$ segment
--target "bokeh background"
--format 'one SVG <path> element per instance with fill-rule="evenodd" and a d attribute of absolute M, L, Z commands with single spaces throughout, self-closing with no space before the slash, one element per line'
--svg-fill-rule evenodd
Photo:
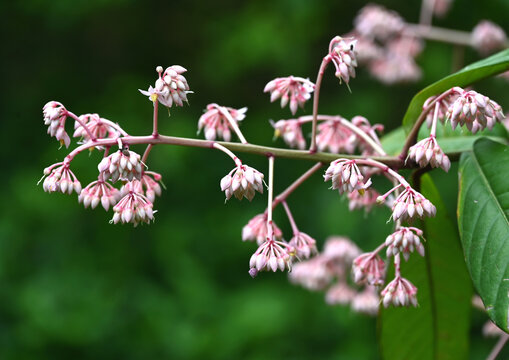
<path fill-rule="evenodd" d="M 293 74 L 314 79 L 331 37 L 350 31 L 355 14 L 366 2 L 354 1 L 263 0 L 254 2 L 230 1 L 39 0 L 5 1 L 0 2 L 2 47 L 0 72 L 3 85 L 0 107 L 3 175 L 0 209 L 0 359 L 309 359 L 377 359 L 376 319 L 351 312 L 348 308 L 326 306 L 322 293 L 312 293 L 288 283 L 287 274 L 263 274 L 252 280 L 247 273 L 249 259 L 256 245 L 240 241 L 241 229 L 250 218 L 264 210 L 266 197 L 257 195 L 253 202 L 232 200 L 225 204 L 218 182 L 232 167 L 231 161 L 217 151 L 179 147 L 154 147 L 148 166 L 162 174 L 167 189 L 156 202 L 156 222 L 149 226 L 114 226 L 107 223 L 113 214 L 82 208 L 75 195 L 47 194 L 37 184 L 43 168 L 63 158 L 67 151 L 47 135 L 40 108 L 49 100 L 58 100 L 76 114 L 95 112 L 122 125 L 131 134 L 147 134 L 151 128 L 152 104 L 136 90 L 145 89 L 156 80 L 155 66 L 178 64 L 188 68 L 187 78 L 194 94 L 190 96 L 190 106 L 173 110 L 170 118 L 163 111 L 160 120 L 161 133 L 195 138 L 198 118 L 209 102 L 250 109 L 241 127 L 251 143 L 284 146 L 280 139 L 274 143 L 269 119 L 290 118 L 290 113 L 269 102 L 269 95 L 261 93 L 265 84 L 275 77 Z M 425 75 L 419 83 L 387 87 L 375 81 L 361 68 L 351 84 L 352 94 L 338 82 L 330 69 L 324 81 L 320 109 L 322 113 L 366 116 L 371 122 L 384 124 L 387 132 L 398 126 L 412 96 L 421 88 L 451 72 L 452 51 L 449 45 L 428 42 L 418 61 Z M 371 249 L 390 232 L 389 213 L 382 209 L 370 214 L 348 211 L 346 201 L 330 190 L 318 173 L 288 199 L 300 228 L 316 238 L 320 248 L 328 235 L 347 235 L 364 249 Z M 470 31 L 484 17 L 507 28 L 508 1 L 455 0 L 451 13 L 436 25 Z M 312 164 L 288 160 L 276 160 L 276 192 L 281 191 Z M 471 359 L 483 359 L 496 341 L 479 335 L 485 315 L 473 312 Z M 100 154 L 80 154 L 72 167 L 84 186 L 95 179 Z M 378 2 L 399 12 L 408 22 L 417 22 L 420 1 L 393 1 Z M 479 88 L 507 107 L 509 99 L 502 97 L 509 85 L 499 78 L 480 83 Z M 453 172 L 448 176 L 436 175 L 454 216 L 456 179 Z M 266 173 L 266 159 L 242 154 L 244 161 Z M 291 229 L 279 207 L 275 219 L 288 235 Z M 474 51 L 466 49 L 465 64 L 480 58 Z M 309 104 L 299 115 L 311 112 Z"/>

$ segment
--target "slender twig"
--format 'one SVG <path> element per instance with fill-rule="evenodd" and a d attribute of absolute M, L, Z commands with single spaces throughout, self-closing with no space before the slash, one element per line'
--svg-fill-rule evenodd
<path fill-rule="evenodd" d="M 404 31 L 407 35 L 411 35 L 426 39 L 431 40 L 448 43 L 465 46 L 472 46 L 471 32 L 462 31 L 423 25 L 417 24 L 407 24 Z"/>
<path fill-rule="evenodd" d="M 272 206 L 273 206 L 274 209 L 280 202 L 285 201 L 290 194 L 294 191 L 306 180 L 319 169 L 324 165 L 320 162 L 319 162 L 309 169 L 297 179 L 281 193 L 275 198 Z"/>
<path fill-rule="evenodd" d="M 311 144 L 309 149 L 310 153 L 316 153 L 316 132 L 318 111 L 319 97 L 320 90 L 323 77 L 325 71 L 330 61 L 330 56 L 328 55 L 323 58 L 323 59 L 318 72 L 313 98 L 313 118 L 312 127 Z"/>
<path fill-rule="evenodd" d="M 241 166 L 242 164 L 241 160 L 231 151 L 225 147 L 217 143 L 215 143 L 214 142 L 213 147 L 225 153 L 229 156 L 230 156 L 237 166 Z"/>
<path fill-rule="evenodd" d="M 95 141 L 96 139 L 95 135 L 94 135 L 82 120 L 75 114 L 69 111 L 67 111 L 67 115 L 74 119 L 75 121 L 79 123 L 82 128 L 86 131 L 90 139 L 90 140 Z"/>
<path fill-rule="evenodd" d="M 146 163 L 146 161 L 151 150 L 153 146 L 153 144 L 148 144 L 146 149 L 142 157 L 141 161 L 142 163 Z"/>
<path fill-rule="evenodd" d="M 292 230 L 294 235 L 296 235 L 300 232 L 299 231 L 294 219 L 289 207 L 286 201 L 282 201 L 282 204 L 284 208 L 291 226 Z"/>
<path fill-rule="evenodd" d="M 420 15 L 419 22 L 420 25 L 429 26 L 431 26 L 432 21 L 433 11 L 435 4 L 435 0 L 422 0 L 421 5 Z"/>
<path fill-rule="evenodd" d="M 158 106 L 159 102 L 156 100 L 153 107 L 154 108 L 153 113 L 153 131 L 152 135 L 153 137 L 157 137 L 159 135 L 158 132 Z"/>
<path fill-rule="evenodd" d="M 489 355 L 486 360 L 495 360 L 506 343 L 509 339 L 509 334 L 505 333 L 502 335 L 501 335 L 498 341 L 493 349 Z"/>
<path fill-rule="evenodd" d="M 234 131 L 241 142 L 242 144 L 246 144 L 248 143 L 243 134 L 238 126 L 237 122 L 235 121 L 231 115 L 228 110 L 221 106 L 217 105 L 216 106 L 218 110 L 227 120 Z"/>

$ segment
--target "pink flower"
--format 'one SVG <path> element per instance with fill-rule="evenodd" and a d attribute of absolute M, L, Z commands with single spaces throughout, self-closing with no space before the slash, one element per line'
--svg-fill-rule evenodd
<path fill-rule="evenodd" d="M 392 207 L 393 214 L 392 215 L 394 221 L 399 219 L 403 220 L 409 219 L 413 219 L 417 217 L 421 218 L 425 216 L 434 216 L 436 212 L 435 206 L 420 193 L 409 187 L 407 187 L 395 200 Z"/>
<path fill-rule="evenodd" d="M 351 33 L 343 36 L 343 38 L 355 38 L 356 40 L 355 49 L 356 59 L 362 64 L 368 63 L 381 57 L 384 55 L 384 49 L 378 45 L 373 41 L 367 37 L 365 37 L 355 32 Z"/>
<path fill-rule="evenodd" d="M 395 306 L 406 306 L 413 305 L 415 308 L 417 305 L 417 300 L 416 296 L 417 292 L 417 288 L 409 281 L 405 279 L 400 276 L 396 276 L 396 278 L 389 283 L 383 291 L 382 289 L 381 295 L 383 299 L 383 303 L 384 307 L 388 307 L 391 303 Z"/>
<path fill-rule="evenodd" d="M 244 226 L 242 230 L 242 241 L 252 241 L 256 240 L 257 244 L 260 245 L 267 240 L 267 234 L 268 236 L 267 227 L 267 213 L 263 213 L 257 215 L 250 220 L 247 225 Z M 277 226 L 274 222 L 272 222 L 273 232 L 273 236 L 277 239 L 282 239 L 282 231 Z"/>
<path fill-rule="evenodd" d="M 350 303 L 354 298 L 356 294 L 356 291 L 350 287 L 346 282 L 341 281 L 328 289 L 325 299 L 327 304 L 332 305 L 346 305 Z"/>
<path fill-rule="evenodd" d="M 136 226 L 142 222 L 149 223 L 153 218 L 153 204 L 144 196 L 141 183 L 137 180 L 132 180 L 124 185 L 123 189 L 124 195 L 113 208 L 115 213 L 111 221 L 116 224 L 120 222 L 125 223 L 132 223 Z"/>
<path fill-rule="evenodd" d="M 350 264 L 361 252 L 358 246 L 348 238 L 340 236 L 329 236 L 325 242 L 323 253 L 323 257 L 329 260 L 339 262 Z"/>
<path fill-rule="evenodd" d="M 381 146 L 377 133 L 377 132 L 382 133 L 385 127 L 381 124 L 373 124 L 372 126 L 368 119 L 362 116 L 356 116 L 352 118 L 351 123 L 356 126 L 360 129 L 376 142 L 377 144 Z M 367 155 L 374 155 L 375 152 L 371 145 L 368 144 L 362 137 L 356 136 L 356 145 L 362 150 L 362 154 Z"/>
<path fill-rule="evenodd" d="M 340 82 L 343 81 L 348 84 L 350 79 L 355 77 L 355 68 L 357 65 L 356 55 L 355 54 L 354 49 L 356 42 L 355 40 L 347 41 L 339 36 L 334 37 L 329 44 L 329 54 L 327 55 L 335 66 L 336 70 L 335 76 L 339 78 Z"/>
<path fill-rule="evenodd" d="M 101 118 L 98 114 L 84 114 L 78 118 L 84 123 L 86 128 L 98 139 L 111 138 L 115 138 L 120 135 L 118 131 L 108 123 L 109 121 Z M 75 124 L 75 131 L 72 137 L 82 137 L 85 142 L 90 140 L 89 134 L 86 130 L 80 123 L 76 121 Z"/>
<path fill-rule="evenodd" d="M 447 113 L 447 118 L 450 120 L 452 128 L 455 129 L 458 124 L 461 126 L 465 125 L 467 129 L 474 133 L 487 127 L 491 130 L 497 121 L 502 121 L 505 117 L 505 116 L 500 105 L 487 97 L 473 90 L 467 91 L 457 87 L 455 89 L 459 94 L 453 104 L 449 106 Z"/>
<path fill-rule="evenodd" d="M 338 153 L 343 152 L 350 153 L 354 153 L 357 139 L 351 130 L 342 125 L 340 121 L 328 120 L 319 124 L 317 128 L 318 132 L 316 138 L 317 147 L 319 151 L 324 151 L 328 148 L 331 153 Z"/>
<path fill-rule="evenodd" d="M 154 102 L 158 100 L 163 105 L 169 108 L 174 104 L 177 106 L 183 106 L 183 101 L 188 102 L 187 95 L 189 92 L 190 94 L 188 82 L 182 74 L 188 70 L 178 65 L 174 65 L 167 68 L 164 72 L 162 67 L 158 66 L 156 70 L 159 74 L 159 78 L 156 80 L 155 87 L 150 86 L 148 90 L 149 91 L 139 90 L 142 94 L 148 96 L 150 100 Z"/>
<path fill-rule="evenodd" d="M 98 167 L 99 172 L 103 174 L 103 180 L 111 179 L 112 182 L 116 182 L 119 179 L 126 180 L 141 179 L 142 168 L 143 162 L 142 164 L 140 155 L 127 149 L 123 149 L 116 152 L 103 159 L 99 164 Z"/>
<path fill-rule="evenodd" d="M 377 199 L 380 194 L 375 190 L 371 188 L 367 188 L 363 194 L 357 191 L 352 192 L 348 194 L 349 204 L 349 210 L 351 211 L 364 208 L 366 212 L 369 212 L 376 203 L 377 205 Z"/>
<path fill-rule="evenodd" d="M 306 141 L 302 133 L 301 123 L 297 120 L 280 120 L 272 124 L 275 129 L 275 136 L 277 137 L 282 136 L 285 143 L 292 148 L 297 148 L 303 150 L 306 148 Z"/>
<path fill-rule="evenodd" d="M 308 258 L 312 255 L 317 253 L 316 241 L 308 235 L 302 232 L 296 232 L 288 244 L 295 249 L 297 257 L 302 258 Z"/>
<path fill-rule="evenodd" d="M 362 313 L 370 315 L 376 315 L 378 312 L 380 301 L 379 295 L 378 295 L 373 286 L 367 286 L 363 291 L 356 294 L 351 303 L 352 310 L 356 312 Z"/>
<path fill-rule="evenodd" d="M 400 36 L 390 41 L 387 45 L 387 49 L 389 53 L 398 56 L 415 58 L 416 56 L 420 54 L 423 49 L 423 42 L 421 39 L 411 36 Z"/>
<path fill-rule="evenodd" d="M 264 175 L 255 169 L 246 165 L 239 165 L 233 169 L 230 173 L 223 177 L 220 183 L 221 190 L 225 192 L 226 200 L 228 200 L 234 195 L 239 201 L 245 196 L 250 202 L 253 198 L 256 191 L 263 194 L 263 181 Z"/>
<path fill-rule="evenodd" d="M 386 253 L 387 257 L 393 256 L 401 252 L 403 256 L 407 262 L 411 252 L 417 250 L 421 256 L 424 256 L 425 250 L 420 238 L 421 238 L 423 233 L 420 229 L 413 227 L 400 227 L 399 229 L 387 237 L 385 243 L 387 247 Z"/>
<path fill-rule="evenodd" d="M 330 283 L 334 276 L 328 265 L 328 260 L 318 255 L 308 260 L 299 262 L 293 265 L 292 270 L 289 274 L 289 278 L 292 283 L 300 285 L 309 290 L 324 290 Z"/>
<path fill-rule="evenodd" d="M 392 36 L 399 34 L 405 28 L 405 22 L 396 12 L 387 10 L 387 9 L 381 6 L 373 4 L 369 4 L 362 8 L 354 21 L 355 29 L 360 35 L 370 38 L 385 40 Z"/>
<path fill-rule="evenodd" d="M 57 163 L 43 170 L 46 177 L 43 183 L 43 188 L 45 192 L 60 192 L 70 194 L 74 191 L 79 195 L 82 189 L 80 183 L 74 174 L 70 169 L 68 163 Z"/>
<path fill-rule="evenodd" d="M 381 285 L 384 283 L 385 271 L 385 263 L 380 257 L 377 253 L 369 252 L 370 253 L 365 253 L 359 256 L 353 261 L 352 270 L 355 282 L 357 283 L 366 282 L 370 285 Z"/>
<path fill-rule="evenodd" d="M 414 82 L 420 79 L 422 74 L 420 69 L 411 56 L 397 56 L 399 55 L 389 53 L 384 57 L 372 62 L 369 66 L 370 73 L 383 83 L 389 85 L 397 83 L 401 83 Z"/>
<path fill-rule="evenodd" d="M 451 94 L 438 101 L 439 107 L 437 116 L 440 121 L 444 123 L 447 116 L 447 112 L 449 108 L 454 102 L 458 96 L 458 92 L 452 92 Z M 426 118 L 426 123 L 429 129 L 431 128 L 433 120 L 434 114 L 434 109 L 433 109 L 427 113 Z M 431 102 L 437 98 L 437 96 L 431 96 L 424 102 L 423 106 L 423 110 L 428 107 Z M 463 89 L 459 88 L 461 92 Z"/>
<path fill-rule="evenodd" d="M 294 249 L 286 243 L 272 239 L 266 241 L 262 244 L 259 247 L 250 259 L 250 269 L 256 269 L 256 272 L 264 270 L 276 272 L 278 269 L 282 271 L 286 268 L 290 271 L 292 263 L 292 257 L 294 253 Z"/>
<path fill-rule="evenodd" d="M 431 136 L 418 142 L 409 149 L 408 158 L 409 158 L 419 164 L 420 168 L 429 165 L 434 168 L 440 167 L 447 172 L 448 172 L 451 165 L 449 158 L 446 156 L 438 144 L 434 136 Z"/>
<path fill-rule="evenodd" d="M 310 99 L 311 95 L 310 95 L 314 90 L 315 85 L 308 79 L 304 79 L 299 77 L 289 76 L 290 77 L 277 78 L 269 82 L 264 88 L 264 92 L 271 92 L 271 102 L 273 102 L 279 98 L 281 98 L 281 107 L 284 108 L 289 103 L 292 114 L 296 113 L 298 106 L 303 107 L 306 101 Z"/>
<path fill-rule="evenodd" d="M 110 184 L 100 179 L 93 182 L 86 186 L 80 193 L 78 198 L 79 202 L 84 204 L 86 209 L 89 205 L 93 210 L 100 203 L 107 212 L 109 207 L 115 205 L 121 196 L 120 192 Z"/>
<path fill-rule="evenodd" d="M 341 194 L 345 192 L 352 192 L 356 190 L 362 192 L 371 185 L 371 178 L 364 181 L 364 177 L 356 164 L 355 160 L 339 159 L 332 162 L 331 163 L 324 176 L 324 181 L 332 180 L 332 189 L 338 189 Z"/>
<path fill-rule="evenodd" d="M 48 134 L 54 137 L 67 147 L 69 147 L 70 143 L 70 138 L 65 130 L 65 123 L 67 116 L 67 111 L 64 106 L 60 103 L 55 101 L 49 101 L 43 108 L 44 125 L 48 125 Z"/>
<path fill-rule="evenodd" d="M 217 137 L 222 138 L 226 141 L 231 141 L 231 125 L 226 116 L 230 116 L 233 121 L 237 123 L 245 118 L 247 109 L 246 107 L 239 109 L 235 109 L 228 107 L 223 107 L 213 103 L 208 105 L 207 106 L 207 110 L 200 118 L 198 124 L 198 129 L 199 133 L 203 128 L 206 140 L 216 140 Z"/>
<path fill-rule="evenodd" d="M 145 171 L 141 178 L 141 184 L 145 190 L 145 194 L 149 201 L 153 203 L 156 195 L 161 197 L 161 187 L 158 182 L 161 182 L 162 176 L 157 173 L 149 171 Z"/>
<path fill-rule="evenodd" d="M 481 54 L 486 55 L 495 51 L 502 49 L 507 46 L 507 38 L 505 33 L 502 28 L 497 25 L 491 21 L 483 20 L 473 29 L 472 34 L 472 46 L 478 50 Z"/>

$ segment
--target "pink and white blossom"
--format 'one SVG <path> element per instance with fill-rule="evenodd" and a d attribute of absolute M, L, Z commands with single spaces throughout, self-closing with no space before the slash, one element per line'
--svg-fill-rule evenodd
<path fill-rule="evenodd" d="M 300 78 L 300 77 L 289 76 L 287 77 L 277 78 L 268 82 L 264 89 L 264 92 L 270 92 L 271 96 L 271 103 L 280 98 L 281 98 L 281 107 L 284 108 L 288 103 L 293 116 L 295 114 L 299 106 L 302 108 L 307 100 L 311 99 L 311 94 L 314 90 L 315 86 L 309 79 Z"/>
<path fill-rule="evenodd" d="M 89 131 L 97 139 L 113 138 L 117 138 L 120 134 L 114 127 L 109 124 L 109 120 L 103 119 L 97 114 L 85 114 L 79 116 L 79 118 L 86 128 L 86 130 L 77 120 L 75 123 L 75 129 L 73 137 L 81 137 L 85 142 L 90 140 Z"/>
<path fill-rule="evenodd" d="M 321 123 L 317 126 L 317 131 L 316 142 L 318 151 L 326 151 L 327 149 L 332 153 L 341 153 L 345 152 L 350 154 L 354 152 L 357 141 L 357 138 L 351 130 L 345 126 L 339 121 L 332 120 L 328 120 Z"/>
<path fill-rule="evenodd" d="M 355 51 L 356 40 L 344 39 L 340 36 L 336 36 L 331 41 L 329 45 L 329 54 L 327 55 L 334 65 L 336 69 L 335 75 L 340 81 L 343 81 L 348 84 L 351 78 L 355 78 L 355 67 L 358 66 Z"/>
<path fill-rule="evenodd" d="M 207 105 L 207 109 L 198 121 L 198 129 L 199 133 L 203 128 L 204 130 L 205 139 L 213 141 L 220 137 L 226 141 L 231 141 L 231 132 L 233 129 L 230 121 L 233 121 L 237 124 L 244 119 L 246 115 L 247 107 L 236 109 L 229 107 L 224 107 L 214 103 Z M 231 117 L 229 122 L 227 116 Z"/>
<path fill-rule="evenodd" d="M 142 185 L 139 180 L 134 179 L 124 185 L 123 190 L 124 195 L 113 208 L 114 212 L 114 215 L 111 222 L 116 224 L 120 222 L 123 223 L 132 223 L 136 226 L 140 223 L 149 223 L 153 218 L 153 205 L 143 193 Z"/>
<path fill-rule="evenodd" d="M 252 256 L 250 260 L 250 268 L 254 269 L 258 272 L 263 270 L 276 272 L 278 269 L 282 271 L 286 269 L 291 270 L 292 260 L 295 250 L 289 244 L 271 239 L 266 241 L 260 245 L 256 251 Z"/>
<path fill-rule="evenodd" d="M 381 285 L 384 283 L 385 273 L 385 263 L 377 253 L 373 252 L 369 252 L 363 254 L 359 256 L 353 261 L 352 268 L 355 283 L 361 283 L 365 282 L 370 285 Z"/>
<path fill-rule="evenodd" d="M 374 39 L 385 40 L 402 32 L 405 26 L 405 23 L 402 17 L 394 11 L 391 11 L 379 5 L 369 4 L 362 8 L 354 20 L 355 30 L 363 36 Z"/>
<path fill-rule="evenodd" d="M 143 188 L 144 188 L 146 197 L 148 198 L 150 202 L 154 202 L 156 196 L 161 196 L 161 187 L 159 183 L 163 177 L 158 173 L 150 171 L 145 171 L 142 176 L 140 180 Z"/>
<path fill-rule="evenodd" d="M 90 207 L 95 210 L 99 202 L 107 212 L 111 205 L 113 206 L 120 200 L 121 194 L 119 190 L 115 188 L 110 184 L 103 180 L 99 179 L 91 183 L 84 188 L 80 193 L 78 198 L 79 202 L 84 204 L 85 208 Z"/>
<path fill-rule="evenodd" d="M 347 305 L 353 300 L 357 293 L 355 289 L 351 288 L 346 282 L 340 281 L 334 285 L 329 288 L 326 293 L 325 298 L 326 303 L 330 305 Z"/>
<path fill-rule="evenodd" d="M 434 168 L 441 167 L 444 171 L 448 172 L 450 168 L 451 164 L 449 159 L 442 150 L 439 145 L 435 137 L 431 135 L 431 136 L 418 142 L 409 149 L 408 158 L 418 163 L 420 167 L 424 167 L 428 165 Z"/>
<path fill-rule="evenodd" d="M 347 237 L 339 236 L 331 236 L 326 239 L 323 250 L 322 256 L 330 261 L 341 262 L 347 264 L 351 264 L 354 259 L 361 253 L 361 251 L 358 246 Z"/>
<path fill-rule="evenodd" d="M 384 307 L 388 307 L 389 305 L 400 306 L 408 306 L 413 305 L 415 308 L 417 305 L 417 300 L 416 296 L 417 292 L 417 288 L 408 280 L 400 276 L 396 276 L 396 278 L 389 283 L 381 293 L 382 300 Z"/>
<path fill-rule="evenodd" d="M 354 297 L 351 303 L 352 310 L 356 312 L 374 316 L 377 315 L 379 307 L 380 302 L 380 298 L 378 294 L 373 286 L 368 286 L 362 291 L 357 293 Z"/>
<path fill-rule="evenodd" d="M 332 189 L 338 189 L 341 194 L 345 192 L 352 192 L 356 190 L 362 192 L 371 185 L 371 179 L 365 180 L 363 175 L 356 164 L 355 160 L 339 159 L 332 162 L 331 163 L 324 176 L 324 181 L 332 180 Z"/>
<path fill-rule="evenodd" d="M 158 66 L 156 70 L 159 74 L 159 78 L 155 81 L 155 87 L 150 86 L 148 91 L 142 90 L 138 90 L 144 95 L 148 96 L 152 102 L 158 101 L 163 105 L 169 108 L 174 104 L 177 106 L 183 106 L 183 102 L 188 102 L 187 94 L 190 93 L 188 84 L 186 79 L 182 74 L 187 71 L 184 67 L 178 65 L 174 65 L 167 68 L 164 72 L 162 67 Z"/>
<path fill-rule="evenodd" d="M 387 247 L 386 253 L 387 257 L 393 256 L 399 253 L 401 253 L 407 262 L 412 251 L 416 250 L 422 256 L 424 256 L 425 252 L 424 246 L 421 239 L 423 233 L 420 229 L 413 227 L 401 227 L 386 238 L 385 244 Z"/>
<path fill-rule="evenodd" d="M 505 118 L 502 108 L 499 104 L 487 97 L 475 91 L 471 90 L 467 91 L 457 87 L 455 89 L 459 94 L 455 101 L 449 107 L 447 113 L 447 117 L 450 122 L 453 129 L 455 129 L 457 125 L 462 126 L 466 126 L 468 130 L 475 134 L 477 131 L 482 130 L 486 127 L 491 130 L 496 122 L 501 121 Z"/>
<path fill-rule="evenodd" d="M 119 179 L 132 181 L 134 179 L 141 180 L 143 162 L 142 164 L 140 155 L 127 149 L 122 149 L 102 159 L 98 166 L 98 170 L 102 175 L 104 180 L 111 179 L 112 182 L 116 182 Z"/>
<path fill-rule="evenodd" d="M 74 174 L 70 169 L 68 163 L 58 163 L 44 169 L 44 175 L 46 176 L 43 183 L 43 188 L 45 192 L 61 192 L 65 194 L 70 194 L 74 191 L 79 195 L 82 189 L 80 183 Z"/>
<path fill-rule="evenodd" d="M 70 143 L 70 138 L 65 129 L 65 122 L 67 118 L 68 113 L 66 109 L 61 103 L 54 101 L 49 101 L 43 108 L 43 112 L 44 124 L 48 126 L 48 134 L 54 137 L 67 147 L 69 147 Z"/>
<path fill-rule="evenodd" d="M 472 35 L 471 39 L 473 47 L 478 50 L 481 54 L 486 55 L 496 51 L 502 49 L 507 46 L 507 37 L 503 29 L 499 26 L 491 21 L 483 20 L 472 30 Z"/>
<path fill-rule="evenodd" d="M 244 197 L 251 201 L 255 194 L 255 190 L 263 194 L 263 181 L 264 175 L 255 169 L 246 165 L 239 165 L 231 170 L 230 173 L 223 177 L 220 183 L 221 190 L 225 192 L 226 200 L 229 200 L 234 195 L 239 201 Z"/>
<path fill-rule="evenodd" d="M 289 120 L 280 120 L 272 124 L 275 130 L 275 136 L 277 137 L 282 136 L 285 143 L 292 148 L 297 148 L 303 151 L 306 147 L 306 141 L 303 135 L 300 121 L 293 119 Z"/>
<path fill-rule="evenodd" d="M 392 207 L 393 212 L 392 217 L 394 221 L 400 219 L 403 221 L 408 219 L 421 218 L 425 216 L 430 217 L 436 214 L 436 207 L 420 193 L 408 186 L 395 200 Z"/>
<path fill-rule="evenodd" d="M 397 83 L 405 83 L 414 82 L 420 79 L 422 75 L 422 71 L 411 56 L 401 56 L 389 53 L 385 57 L 377 59 L 369 64 L 370 73 L 376 78 L 383 83 L 389 85 Z"/>
<path fill-rule="evenodd" d="M 435 104 L 438 103 L 438 109 L 437 116 L 438 120 L 444 123 L 447 117 L 447 112 L 458 96 L 458 92 L 454 91 L 448 95 L 437 101 Z M 426 117 L 426 123 L 429 129 L 431 128 L 433 121 L 434 115 L 434 111 L 428 111 Z M 423 106 L 423 110 L 429 107 L 430 103 L 435 100 L 438 96 L 431 96 L 424 102 Z M 462 91 L 462 88 L 458 88 L 459 91 Z"/>
<path fill-rule="evenodd" d="M 349 204 L 349 210 L 352 211 L 358 209 L 363 209 L 367 212 L 371 211 L 372 207 L 377 203 L 377 199 L 380 195 L 377 191 L 370 187 L 371 188 L 365 189 L 364 194 L 357 191 L 354 191 L 348 194 Z"/>
<path fill-rule="evenodd" d="M 298 284 L 309 290 L 324 290 L 330 283 L 334 276 L 328 265 L 328 260 L 325 258 L 319 255 L 308 260 L 297 263 L 293 265 L 292 270 L 289 274 L 289 278 L 292 283 Z"/>
<path fill-rule="evenodd" d="M 258 245 L 260 245 L 267 240 L 268 234 L 267 213 L 263 213 L 257 215 L 250 220 L 242 229 L 242 241 L 256 241 Z M 283 235 L 280 228 L 272 221 L 271 223 L 273 236 L 277 239 L 281 240 Z"/>
<path fill-rule="evenodd" d="M 297 257 L 302 258 L 308 258 L 313 255 L 317 253 L 316 243 L 315 239 L 312 238 L 308 235 L 302 232 L 295 232 L 292 238 L 289 243 L 295 250 Z"/>

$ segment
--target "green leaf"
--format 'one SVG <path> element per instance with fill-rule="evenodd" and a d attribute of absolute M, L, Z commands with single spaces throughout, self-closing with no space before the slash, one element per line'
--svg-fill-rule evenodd
<path fill-rule="evenodd" d="M 403 359 L 407 360 L 464 359 L 468 358 L 469 329 L 472 291 L 469 277 L 463 258 L 456 226 L 447 215 L 447 211 L 438 191 L 428 175 L 423 175 L 422 180 L 422 192 L 437 208 L 437 217 L 424 220 L 426 255 L 425 259 L 416 254 L 412 255 L 408 263 L 402 264 L 402 274 L 418 287 L 419 308 L 392 308 L 382 309 L 379 318 L 379 338 L 383 358 L 393 360 Z"/>
<path fill-rule="evenodd" d="M 508 140 L 508 132 L 502 124 L 497 123 L 491 131 L 486 129 L 474 135 L 469 132 L 459 128 L 453 131 L 450 125 L 437 124 L 437 139 L 439 144 L 443 151 L 447 153 L 454 152 L 460 152 L 471 151 L 475 141 L 482 137 L 486 137 L 494 141 L 507 144 Z M 401 152 L 402 146 L 405 141 L 406 135 L 405 131 L 403 127 L 399 127 L 381 138 L 381 142 L 384 149 L 388 155 L 397 155 Z M 419 132 L 418 141 L 430 136 L 429 131 L 426 127 L 422 127 Z"/>
<path fill-rule="evenodd" d="M 504 331 L 509 332 L 509 237 L 509 147 L 486 139 L 480 139 L 474 144 L 472 153 L 464 153 L 460 162 L 459 196 L 458 211 L 458 223 L 466 262 L 475 288 L 483 300 L 489 316 Z"/>
<path fill-rule="evenodd" d="M 410 103 L 403 120 L 403 125 L 406 131 L 408 132 L 422 111 L 422 106 L 428 97 L 441 93 L 455 86 L 464 87 L 483 79 L 503 72 L 509 69 L 509 48 L 490 57 L 471 64 L 463 69 L 436 82 L 425 88 L 415 95 Z"/>

